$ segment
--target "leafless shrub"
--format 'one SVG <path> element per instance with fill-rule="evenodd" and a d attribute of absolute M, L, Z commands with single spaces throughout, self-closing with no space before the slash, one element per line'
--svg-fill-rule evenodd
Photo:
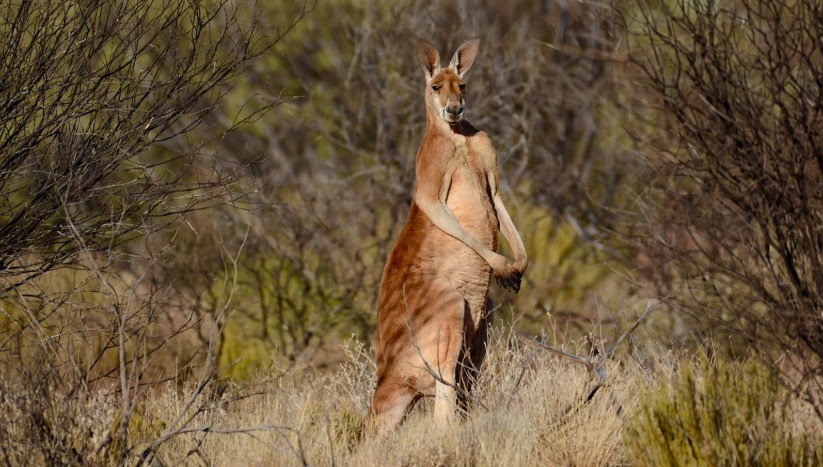
<path fill-rule="evenodd" d="M 3 377 L 0 383 L 0 434 L 4 441 L 0 450 L 0 461 L 7 465 L 80 465 L 94 461 L 101 449 L 110 442 L 112 424 L 117 408 L 113 397 L 101 392 L 94 394 L 83 392 L 68 395 L 55 386 L 55 380 L 39 369 L 52 363 L 41 353 L 29 358 L 29 367 L 12 371 L 3 367 Z"/>
<path fill-rule="evenodd" d="M 238 114 L 223 119 L 216 110 L 243 71 L 281 39 L 308 10 L 300 3 L 282 27 L 272 27 L 259 8 L 227 0 L 208 2 L 141 1 L 64 3 L 43 0 L 11 3 L 0 14 L 0 225 L 0 376 L 22 378 L 21 384 L 2 387 L 3 407 L 23 415 L 18 427 L 6 416 L 0 430 L 24 444 L 46 464 L 76 464 L 108 460 L 122 465 L 135 455 L 135 438 L 152 437 L 147 453 L 181 430 L 192 429 L 186 410 L 169 427 L 155 427 L 140 414 L 146 396 L 157 383 L 191 375 L 201 388 L 188 406 L 194 411 L 211 410 L 217 364 L 214 357 L 236 287 L 237 261 L 243 242 L 233 250 L 221 249 L 226 285 L 213 301 L 192 303 L 171 294 L 162 274 L 175 248 L 173 222 L 207 207 L 234 202 L 242 193 L 240 165 L 215 155 L 216 141 L 275 106 L 276 100 L 247 103 Z M 190 341 L 185 351 L 169 359 L 168 349 L 197 330 L 204 334 L 202 347 Z M 80 416 L 99 395 L 107 411 L 88 425 Z M 2 452 L 7 463 L 20 458 L 17 444 Z M 101 422 L 106 435 L 93 443 L 85 437 L 97 436 Z M 203 123 L 213 124 L 216 118 L 222 122 L 202 132 Z M 197 312 L 199 305 L 212 311 L 207 316 Z"/>
<path fill-rule="evenodd" d="M 31 2 L 13 2 L 2 11 L 0 50 L 0 111 L 3 115 L 0 136 L 0 266 L 3 293 L 55 267 L 78 264 L 78 251 L 104 251 L 139 234 L 136 230 L 166 225 L 171 219 L 225 193 L 231 174 L 209 170 L 208 164 L 191 165 L 204 143 L 185 149 L 174 139 L 196 128 L 244 67 L 281 38 L 281 31 L 269 34 L 258 13 L 228 0 L 210 3 L 125 1 L 117 4 L 97 0 L 67 7 L 64 2 L 42 0 Z M 146 152 L 162 143 L 170 150 Z"/>
<path fill-rule="evenodd" d="M 690 312 L 708 333 L 754 349 L 787 366 L 800 366 L 805 376 L 819 376 L 823 354 L 823 192 L 823 62 L 819 36 L 823 27 L 823 7 L 817 2 L 798 2 L 785 0 L 683 1 L 670 2 L 644 1 L 629 23 L 637 35 L 633 56 L 660 111 L 654 116 L 667 134 L 656 141 L 649 160 L 654 175 L 644 199 L 646 212 L 643 239 L 654 275 L 665 294 L 673 294 L 676 308 Z"/>

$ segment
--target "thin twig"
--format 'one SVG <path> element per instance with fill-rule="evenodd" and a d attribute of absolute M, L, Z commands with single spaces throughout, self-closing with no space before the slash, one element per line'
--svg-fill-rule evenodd
<path fill-rule="evenodd" d="M 591 401 L 601 387 L 606 385 L 609 377 L 608 373 L 603 366 L 607 359 L 609 359 L 617 348 L 649 315 L 654 310 L 660 306 L 663 302 L 658 300 L 655 304 L 650 299 L 644 312 L 629 329 L 622 333 L 606 351 L 599 354 L 593 359 L 570 353 L 563 350 L 533 339 L 528 338 L 518 333 L 518 338 L 540 349 L 545 350 L 576 363 L 580 364 L 586 367 L 594 380 L 594 387 L 591 389 L 586 397 L 586 402 Z M 618 408 L 619 413 L 622 409 L 612 391 L 612 401 Z"/>

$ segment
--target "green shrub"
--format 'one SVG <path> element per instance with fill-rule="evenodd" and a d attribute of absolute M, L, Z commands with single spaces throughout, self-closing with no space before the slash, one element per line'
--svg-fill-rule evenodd
<path fill-rule="evenodd" d="M 683 365 L 673 386 L 666 385 L 641 393 L 639 408 L 634 418 L 629 421 L 624 440 L 627 449 L 639 465 L 756 465 L 821 465 L 823 461 L 823 446 L 818 442 L 814 443 L 798 420 L 793 420 L 789 396 L 776 377 L 764 366 L 752 360 L 743 363 L 711 362 L 702 355 L 696 365 Z"/>

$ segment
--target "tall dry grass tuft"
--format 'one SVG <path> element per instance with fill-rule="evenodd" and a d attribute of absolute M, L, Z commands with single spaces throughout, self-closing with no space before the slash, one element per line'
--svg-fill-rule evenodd
<path fill-rule="evenodd" d="M 165 464 L 175 464 L 195 458 L 217 464 L 271 465 L 340 464 L 365 465 L 611 465 L 624 463 L 622 435 L 625 414 L 632 411 L 637 384 L 646 385 L 647 378 L 633 365 L 611 364 L 609 387 L 587 402 L 591 381 L 586 369 L 520 343 L 513 330 L 493 332 L 488 359 L 474 391 L 470 409 L 464 420 L 448 432 L 438 432 L 433 424 L 430 401 L 420 400 L 396 432 L 384 438 L 362 433 L 362 421 L 373 390 L 373 364 L 364 345 L 354 341 L 347 345 L 348 362 L 336 373 L 302 381 L 286 375 L 260 382 L 250 388 L 253 395 L 220 411 L 210 411 L 191 425 L 211 428 L 205 431 L 181 434 L 164 444 L 158 452 L 158 459 Z M 176 413 L 187 396 L 170 390 L 151 400 L 149 406 L 152 413 Z"/>

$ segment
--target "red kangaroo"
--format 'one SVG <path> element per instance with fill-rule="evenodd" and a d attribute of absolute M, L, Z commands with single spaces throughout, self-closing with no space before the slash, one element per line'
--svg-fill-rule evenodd
<path fill-rule="evenodd" d="M 480 41 L 473 38 L 459 47 L 447 68 L 440 68 L 439 52 L 426 40 L 417 40 L 419 59 L 425 71 L 425 96 L 427 127 L 416 157 L 416 188 L 406 223 L 387 259 L 380 287 L 376 340 L 377 384 L 366 423 L 383 433 L 390 431 L 400 422 L 413 402 L 422 396 L 435 397 L 434 419 L 439 427 L 450 425 L 456 418 L 457 391 L 468 390 L 468 375 L 478 370 L 485 356 L 488 327 L 492 319 L 492 304 L 488 292 L 492 275 L 504 287 L 519 291 L 521 278 L 528 264 L 525 248 L 500 196 L 496 153 L 488 136 L 463 119 L 465 100 L 463 77 L 475 61 Z M 495 251 L 498 245 L 498 231 L 502 232 L 516 255 L 512 264 Z"/>

